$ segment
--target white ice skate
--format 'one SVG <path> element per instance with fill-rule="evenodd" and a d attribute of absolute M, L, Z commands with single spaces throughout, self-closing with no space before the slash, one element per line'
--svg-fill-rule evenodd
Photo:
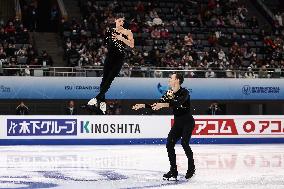
<path fill-rule="evenodd" d="M 103 113 L 104 115 L 106 112 L 106 102 L 100 102 L 100 109 Z"/>
<path fill-rule="evenodd" d="M 96 98 L 92 98 L 91 101 L 90 99 L 87 105 L 92 105 L 90 106 L 97 105 L 97 99 Z"/>

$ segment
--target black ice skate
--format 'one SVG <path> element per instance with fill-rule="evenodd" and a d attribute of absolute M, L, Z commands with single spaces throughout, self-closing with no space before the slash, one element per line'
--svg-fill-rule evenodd
<path fill-rule="evenodd" d="M 192 178 L 195 173 L 195 169 L 190 169 L 192 170 L 188 170 L 185 176 L 186 179 L 188 179 Z"/>
<path fill-rule="evenodd" d="M 176 181 L 177 181 L 178 171 L 175 169 L 171 169 L 169 172 L 163 175 L 163 179 L 166 180 L 170 180 L 172 178 Z"/>

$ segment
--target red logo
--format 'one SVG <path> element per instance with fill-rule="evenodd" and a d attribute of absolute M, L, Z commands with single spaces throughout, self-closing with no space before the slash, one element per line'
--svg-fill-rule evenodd
<path fill-rule="evenodd" d="M 247 121 L 243 124 L 243 129 L 245 133 L 254 134 L 282 134 L 284 131 L 282 124 L 281 120 L 260 120 L 256 121 L 251 120 Z"/>
<path fill-rule="evenodd" d="M 193 135 L 238 135 L 237 128 L 236 130 L 236 125 L 233 119 L 196 119 L 195 122 L 195 127 L 193 133 Z"/>
<path fill-rule="evenodd" d="M 233 119 L 196 119 L 195 122 L 195 127 L 193 133 L 193 135 L 238 135 L 237 128 L 236 130 L 236 125 Z"/>

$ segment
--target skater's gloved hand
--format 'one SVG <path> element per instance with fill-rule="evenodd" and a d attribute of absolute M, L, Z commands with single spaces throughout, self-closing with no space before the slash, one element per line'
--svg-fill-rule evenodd
<path fill-rule="evenodd" d="M 145 104 L 137 104 L 133 106 L 132 109 L 137 110 L 143 108 L 145 108 Z"/>

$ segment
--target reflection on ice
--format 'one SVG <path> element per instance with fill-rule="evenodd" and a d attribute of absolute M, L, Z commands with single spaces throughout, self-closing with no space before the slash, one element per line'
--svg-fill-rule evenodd
<path fill-rule="evenodd" d="M 0 188 L 54 188 L 58 189 L 81 188 L 159 188 L 256 188 L 284 188 L 284 145 L 192 145 L 196 165 L 197 169 L 196 174 L 191 180 L 187 181 L 183 178 L 187 168 L 187 162 L 183 150 L 180 145 L 176 145 L 177 161 L 180 178 L 179 182 L 167 181 L 163 181 L 162 176 L 164 172 L 168 171 L 169 167 L 165 145 L 132 145 L 130 146 L 24 146 L 0 147 Z"/>

